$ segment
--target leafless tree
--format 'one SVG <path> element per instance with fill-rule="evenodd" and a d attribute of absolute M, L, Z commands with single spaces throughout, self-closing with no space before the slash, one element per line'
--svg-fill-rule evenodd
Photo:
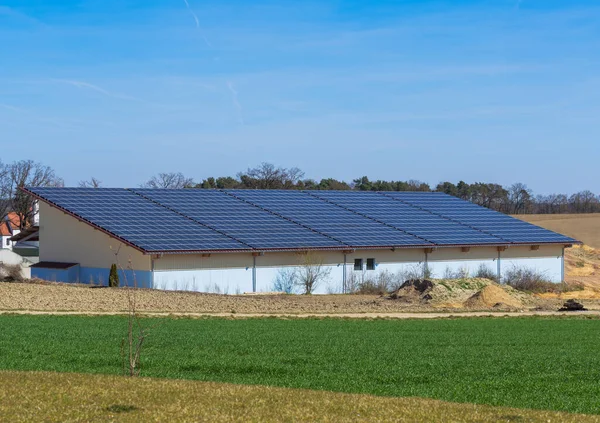
<path fill-rule="evenodd" d="M 10 211 L 15 212 L 19 217 L 21 231 L 29 224 L 33 223 L 33 219 L 38 209 L 34 206 L 35 200 L 29 195 L 19 189 L 23 187 L 59 187 L 64 186 L 64 182 L 61 178 L 57 177 L 53 169 L 40 163 L 35 162 L 31 160 L 23 160 L 3 165 L 0 171 L 0 197 L 2 201 L 0 213 L 5 215 Z"/>
<path fill-rule="evenodd" d="M 253 168 L 249 168 L 246 172 L 242 172 L 237 175 L 243 185 L 248 188 L 255 189 L 288 189 L 296 187 L 299 181 L 304 177 L 304 173 L 300 169 L 295 167 L 288 169 L 281 167 L 277 167 L 270 163 L 263 162 L 257 167 Z"/>
<path fill-rule="evenodd" d="M 126 337 L 121 339 L 121 351 L 123 375 L 132 377 L 139 376 L 141 369 L 140 364 L 142 349 L 147 333 L 148 329 L 143 326 L 137 309 L 137 279 L 132 264 L 131 259 L 128 260 L 127 270 L 132 274 L 132 287 L 129 283 L 126 270 L 122 265 L 119 259 L 121 246 L 115 249 L 111 246 L 115 259 L 115 263 L 121 272 L 124 282 L 124 289 L 126 293 L 128 302 L 128 318 L 127 333 Z"/>
<path fill-rule="evenodd" d="M 82 181 L 79 182 L 78 186 L 82 188 L 100 188 L 102 184 L 102 182 L 93 176 L 90 180 Z"/>
<path fill-rule="evenodd" d="M 517 214 L 526 213 L 529 211 L 532 200 L 533 193 L 525 184 L 521 183 L 514 183 L 508 190 L 508 210 L 505 211 L 510 214 Z"/>
<path fill-rule="evenodd" d="M 193 179 L 185 177 L 182 173 L 170 172 L 172 173 L 160 173 L 154 176 L 148 181 L 140 186 L 144 188 L 167 189 L 179 189 L 191 187 L 195 185 Z"/>
<path fill-rule="evenodd" d="M 275 279 L 273 283 L 273 291 L 278 292 L 283 292 L 287 294 L 292 294 L 297 284 L 298 274 L 297 276 L 297 271 L 295 268 L 287 267 L 279 270 Z"/>
<path fill-rule="evenodd" d="M 8 165 L 4 164 L 0 159 L 0 222 L 4 221 L 10 211 L 10 209 L 12 194 L 11 185 L 9 175 Z"/>
<path fill-rule="evenodd" d="M 320 284 L 328 279 L 332 270 L 325 266 L 321 257 L 318 256 L 314 253 L 309 251 L 301 255 L 301 264 L 296 270 L 296 284 L 303 293 L 307 295 L 312 294 Z"/>
<path fill-rule="evenodd" d="M 570 202 L 574 212 L 579 213 L 591 213 L 598 210 L 600 205 L 600 199 L 595 196 L 591 191 L 587 190 L 586 191 L 582 191 L 575 194 L 570 197 L 569 202 Z"/>

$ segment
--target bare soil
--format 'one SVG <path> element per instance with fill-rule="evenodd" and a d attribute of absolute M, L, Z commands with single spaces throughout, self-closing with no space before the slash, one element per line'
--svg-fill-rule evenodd
<path fill-rule="evenodd" d="M 372 316 L 405 313 L 454 313 L 462 311 L 557 311 L 565 300 L 561 298 L 541 298 L 498 285 L 484 279 L 456 280 L 434 281 L 433 286 L 426 293 L 408 298 L 401 293 L 397 299 L 392 299 L 388 296 L 366 295 L 317 295 L 311 296 L 289 295 L 244 295 L 234 296 L 185 292 L 172 292 L 144 289 L 136 290 L 137 310 L 142 313 L 197 315 L 341 315 L 368 314 Z M 122 313 L 128 311 L 128 290 L 120 288 L 93 288 L 83 285 L 48 283 L 0 283 L 0 312 L 70 312 L 88 314 L 103 313 Z M 600 300 L 590 299 L 583 301 L 586 308 L 600 311 Z"/>

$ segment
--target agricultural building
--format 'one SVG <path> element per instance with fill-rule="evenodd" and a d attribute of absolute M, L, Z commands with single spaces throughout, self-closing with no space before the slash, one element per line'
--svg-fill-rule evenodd
<path fill-rule="evenodd" d="M 328 270 L 316 292 L 344 292 L 352 281 L 377 278 L 382 275 L 406 275 L 425 270 L 433 277 L 455 274 L 472 275 L 483 268 L 500 277 L 513 268 L 534 269 L 556 283 L 564 279 L 564 249 L 579 241 L 442 193 L 269 190 L 210 190 L 194 189 L 172 190 L 135 189 L 30 188 L 25 190 L 38 199 L 40 204 L 40 263 L 32 267 L 32 277 L 67 282 L 107 284 L 110 266 L 116 262 L 120 269 L 121 283 L 150 288 L 228 293 L 261 292 L 272 291 L 277 278 L 289 271 L 319 265 Z"/>

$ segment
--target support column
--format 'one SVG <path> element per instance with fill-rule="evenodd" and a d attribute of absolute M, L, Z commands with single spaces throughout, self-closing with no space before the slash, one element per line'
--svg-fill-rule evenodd
<path fill-rule="evenodd" d="M 497 264 L 497 275 L 498 283 L 500 283 L 501 279 L 501 253 L 502 252 L 498 251 Z"/>
<path fill-rule="evenodd" d="M 252 278 L 252 285 L 253 293 L 256 293 L 256 255 L 254 255 L 255 253 L 253 255 L 253 259 Z"/>
<path fill-rule="evenodd" d="M 343 272 L 343 285 L 342 290 L 344 294 L 347 293 L 347 255 L 348 254 L 344 253 Z"/>
<path fill-rule="evenodd" d="M 424 251 L 425 255 L 425 259 L 423 269 L 423 278 L 428 279 L 431 277 L 431 273 L 428 264 L 428 258 L 430 253 L 433 253 L 434 249 L 435 248 L 425 248 Z"/>
<path fill-rule="evenodd" d="M 561 282 L 564 283 L 565 281 L 565 249 L 563 246 L 562 250 L 561 263 Z"/>
<path fill-rule="evenodd" d="M 498 253 L 497 260 L 497 275 L 498 283 L 501 283 L 502 274 L 501 259 L 501 254 L 504 250 L 505 252 L 507 248 L 506 246 L 501 246 L 497 248 Z"/>

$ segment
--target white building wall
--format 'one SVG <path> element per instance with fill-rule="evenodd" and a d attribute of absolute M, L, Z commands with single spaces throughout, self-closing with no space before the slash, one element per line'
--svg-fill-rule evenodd
<path fill-rule="evenodd" d="M 252 292 L 252 267 L 256 259 L 256 292 L 269 292 L 274 290 L 274 283 L 280 271 L 299 267 L 303 261 L 305 256 L 299 253 L 288 252 L 286 253 L 266 253 L 260 256 L 254 257 L 249 253 L 237 254 L 213 254 L 209 256 L 195 255 L 166 255 L 154 261 L 154 279 L 156 288 L 163 289 L 226 293 L 230 294 Z M 372 250 L 361 250 L 346 254 L 346 269 L 347 281 L 353 277 L 359 279 L 363 278 L 374 279 L 385 270 L 399 281 L 403 278 L 422 271 L 426 260 L 433 278 L 443 278 L 448 272 L 475 275 L 480 266 L 485 266 L 496 275 L 499 253 L 495 247 L 480 247 L 464 252 L 459 248 L 440 248 L 426 255 L 424 249 Z M 534 268 L 544 273 L 555 282 L 561 281 L 561 246 L 542 247 L 535 251 L 528 247 L 513 247 L 501 253 L 502 270 L 507 270 L 511 266 Z M 314 293 L 342 293 L 344 268 L 344 253 L 339 251 L 312 253 L 329 271 L 328 277 L 318 287 Z M 363 271 L 358 272 L 354 270 L 354 261 L 357 257 L 363 259 Z M 365 270 L 367 258 L 375 258 L 376 270 Z"/>
<path fill-rule="evenodd" d="M 139 251 L 106 234 L 43 202 L 40 202 L 40 214 L 44 216 L 40 221 L 40 261 L 47 261 L 77 263 L 82 267 L 104 269 L 109 268 L 118 259 L 119 265 L 126 269 L 130 265 L 135 270 L 150 271 L 150 256 L 144 255 Z"/>
<path fill-rule="evenodd" d="M 540 249 L 534 251 L 527 247 L 510 248 L 500 254 L 501 258 L 501 269 L 503 277 L 509 271 L 516 268 L 523 269 L 530 269 L 535 270 L 540 273 L 547 279 L 557 283 L 562 281 L 562 246 L 540 246 Z"/>

